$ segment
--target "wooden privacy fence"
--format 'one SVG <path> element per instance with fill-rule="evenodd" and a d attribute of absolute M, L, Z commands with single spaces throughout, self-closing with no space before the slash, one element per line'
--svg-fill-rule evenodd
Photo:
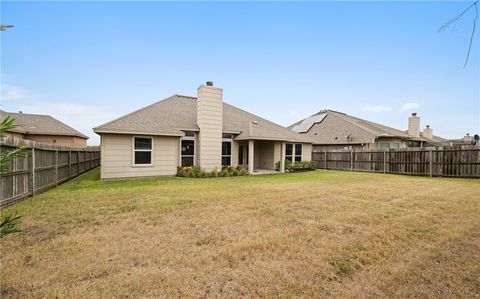
<path fill-rule="evenodd" d="M 371 172 L 402 174 L 430 176 L 453 177 L 480 178 L 480 147 L 463 147 L 461 148 L 416 148 L 396 150 L 348 150 L 326 151 L 314 152 L 312 158 L 315 162 L 318 169 L 334 169 Z"/>
<path fill-rule="evenodd" d="M 100 163 L 100 151 L 97 149 L 84 149 L 64 147 L 39 143 L 21 139 L 11 138 L 2 138 L 0 141 L 0 151 L 4 153 L 24 145 L 29 147 L 23 157 L 13 159 L 9 164 L 7 171 L 1 173 L 0 184 L 1 188 L 0 201 L 0 208 L 13 204 L 27 197 L 46 190 L 66 181 L 78 175 L 99 165 Z"/>

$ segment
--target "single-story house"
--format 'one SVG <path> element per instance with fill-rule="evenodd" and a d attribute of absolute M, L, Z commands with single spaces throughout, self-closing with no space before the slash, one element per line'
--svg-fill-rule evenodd
<path fill-rule="evenodd" d="M 48 115 L 29 114 L 20 112 L 16 113 L 7 112 L 0 110 L 0 118 L 2 121 L 9 115 L 15 119 L 15 124 L 19 126 L 6 132 L 6 136 L 34 141 L 42 143 L 52 144 L 69 147 L 84 148 L 87 146 L 87 142 L 88 136 L 85 135 L 64 123 Z"/>
<path fill-rule="evenodd" d="M 299 121 L 287 127 L 295 132 L 309 137 L 314 140 L 313 146 L 315 151 L 342 149 L 399 149 L 411 147 L 440 146 L 444 139 L 433 135 L 433 131 L 428 124 L 422 133 L 420 129 L 420 119 L 415 112 L 408 118 L 408 131 L 403 131 L 336 111 L 332 110 L 321 110 L 320 112 Z"/>
<path fill-rule="evenodd" d="M 94 128 L 93 131 L 101 136 L 101 178 L 106 179 L 168 175 L 176 175 L 177 166 L 188 166 L 197 165 L 206 171 L 221 170 L 222 166 L 244 167 L 251 173 L 263 170 L 276 170 L 276 162 L 280 162 L 278 171 L 284 172 L 284 160 L 299 161 L 312 160 L 312 142 L 308 136 L 304 136 L 277 124 L 223 102 L 223 89 L 213 86 L 212 81 L 197 88 L 197 97 L 175 95 Z"/>

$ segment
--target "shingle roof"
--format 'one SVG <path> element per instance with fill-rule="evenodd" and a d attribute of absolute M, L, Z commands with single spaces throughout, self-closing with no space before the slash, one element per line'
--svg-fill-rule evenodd
<path fill-rule="evenodd" d="M 423 139 L 413 137 L 402 131 L 369 121 L 348 115 L 347 114 L 331 110 L 323 110 L 307 118 L 303 119 L 289 126 L 288 128 L 298 130 L 303 122 L 308 123 L 308 118 L 322 114 L 326 114 L 321 120 L 308 127 L 308 130 L 303 134 L 313 138 L 315 144 L 355 144 L 372 143 L 377 137 L 395 137 L 413 140 L 421 140 Z"/>
<path fill-rule="evenodd" d="M 97 133 L 118 133 L 159 135 L 184 136 L 182 130 L 191 131 L 200 131 L 197 122 L 197 111 L 196 104 L 197 98 L 193 97 L 178 95 L 174 95 L 99 126 L 92 129 Z M 311 138 L 296 133 L 286 128 L 250 113 L 242 110 L 226 103 L 223 103 L 223 132 L 239 134 L 235 139 L 237 140 L 254 139 L 275 140 L 312 143 Z"/>
<path fill-rule="evenodd" d="M 433 135 L 432 138 L 428 138 L 423 136 L 423 132 L 420 132 L 421 139 L 428 145 L 439 146 L 449 146 L 450 144 L 450 140 L 448 140 L 439 136 Z M 405 132 L 407 132 L 406 130 Z"/>
<path fill-rule="evenodd" d="M 85 135 L 62 122 L 48 115 L 43 115 L 20 113 L 15 113 L 7 112 L 0 110 L 0 117 L 2 120 L 8 116 L 6 115 L 11 115 L 11 117 L 15 118 L 15 122 L 18 126 L 17 128 L 10 130 L 13 132 L 36 135 L 49 135 L 70 136 L 74 136 L 87 139 L 89 137 Z"/>

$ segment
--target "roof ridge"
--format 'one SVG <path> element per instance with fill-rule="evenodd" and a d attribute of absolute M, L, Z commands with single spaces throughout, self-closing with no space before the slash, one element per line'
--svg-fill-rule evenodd
<path fill-rule="evenodd" d="M 26 115 L 37 116 L 52 117 L 50 115 L 46 114 L 42 114 L 26 113 L 22 112 L 24 111 L 20 112 L 9 112 L 2 110 L 0 110 L 4 113 L 9 114 Z"/>
<path fill-rule="evenodd" d="M 182 97 L 194 99 L 197 99 L 197 97 L 190 96 L 178 94 L 173 95 L 175 96 Z"/>

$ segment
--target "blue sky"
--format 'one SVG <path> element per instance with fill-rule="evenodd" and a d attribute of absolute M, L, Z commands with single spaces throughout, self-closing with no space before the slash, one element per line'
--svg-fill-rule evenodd
<path fill-rule="evenodd" d="M 480 132 L 480 36 L 477 32 L 468 67 L 463 66 L 474 15 L 472 10 L 451 30 L 439 33 L 438 28 L 472 2 L 307 2 L 302 3 L 272 2 L 225 3 L 221 2 L 170 3 L 160 2 L 11 2 L 1 1 L 1 23 L 16 25 L 13 29 L 1 32 L 1 72 L 2 110 L 50 114 L 91 136 L 89 144 L 98 144 L 99 139 L 90 128 L 176 93 L 195 96 L 197 86 L 210 79 L 216 86 L 224 88 L 224 101 L 286 126 L 325 107 L 405 130 L 410 112 L 419 112 L 422 127 L 429 123 L 437 136 L 460 138 L 467 132 L 474 134 Z"/>

